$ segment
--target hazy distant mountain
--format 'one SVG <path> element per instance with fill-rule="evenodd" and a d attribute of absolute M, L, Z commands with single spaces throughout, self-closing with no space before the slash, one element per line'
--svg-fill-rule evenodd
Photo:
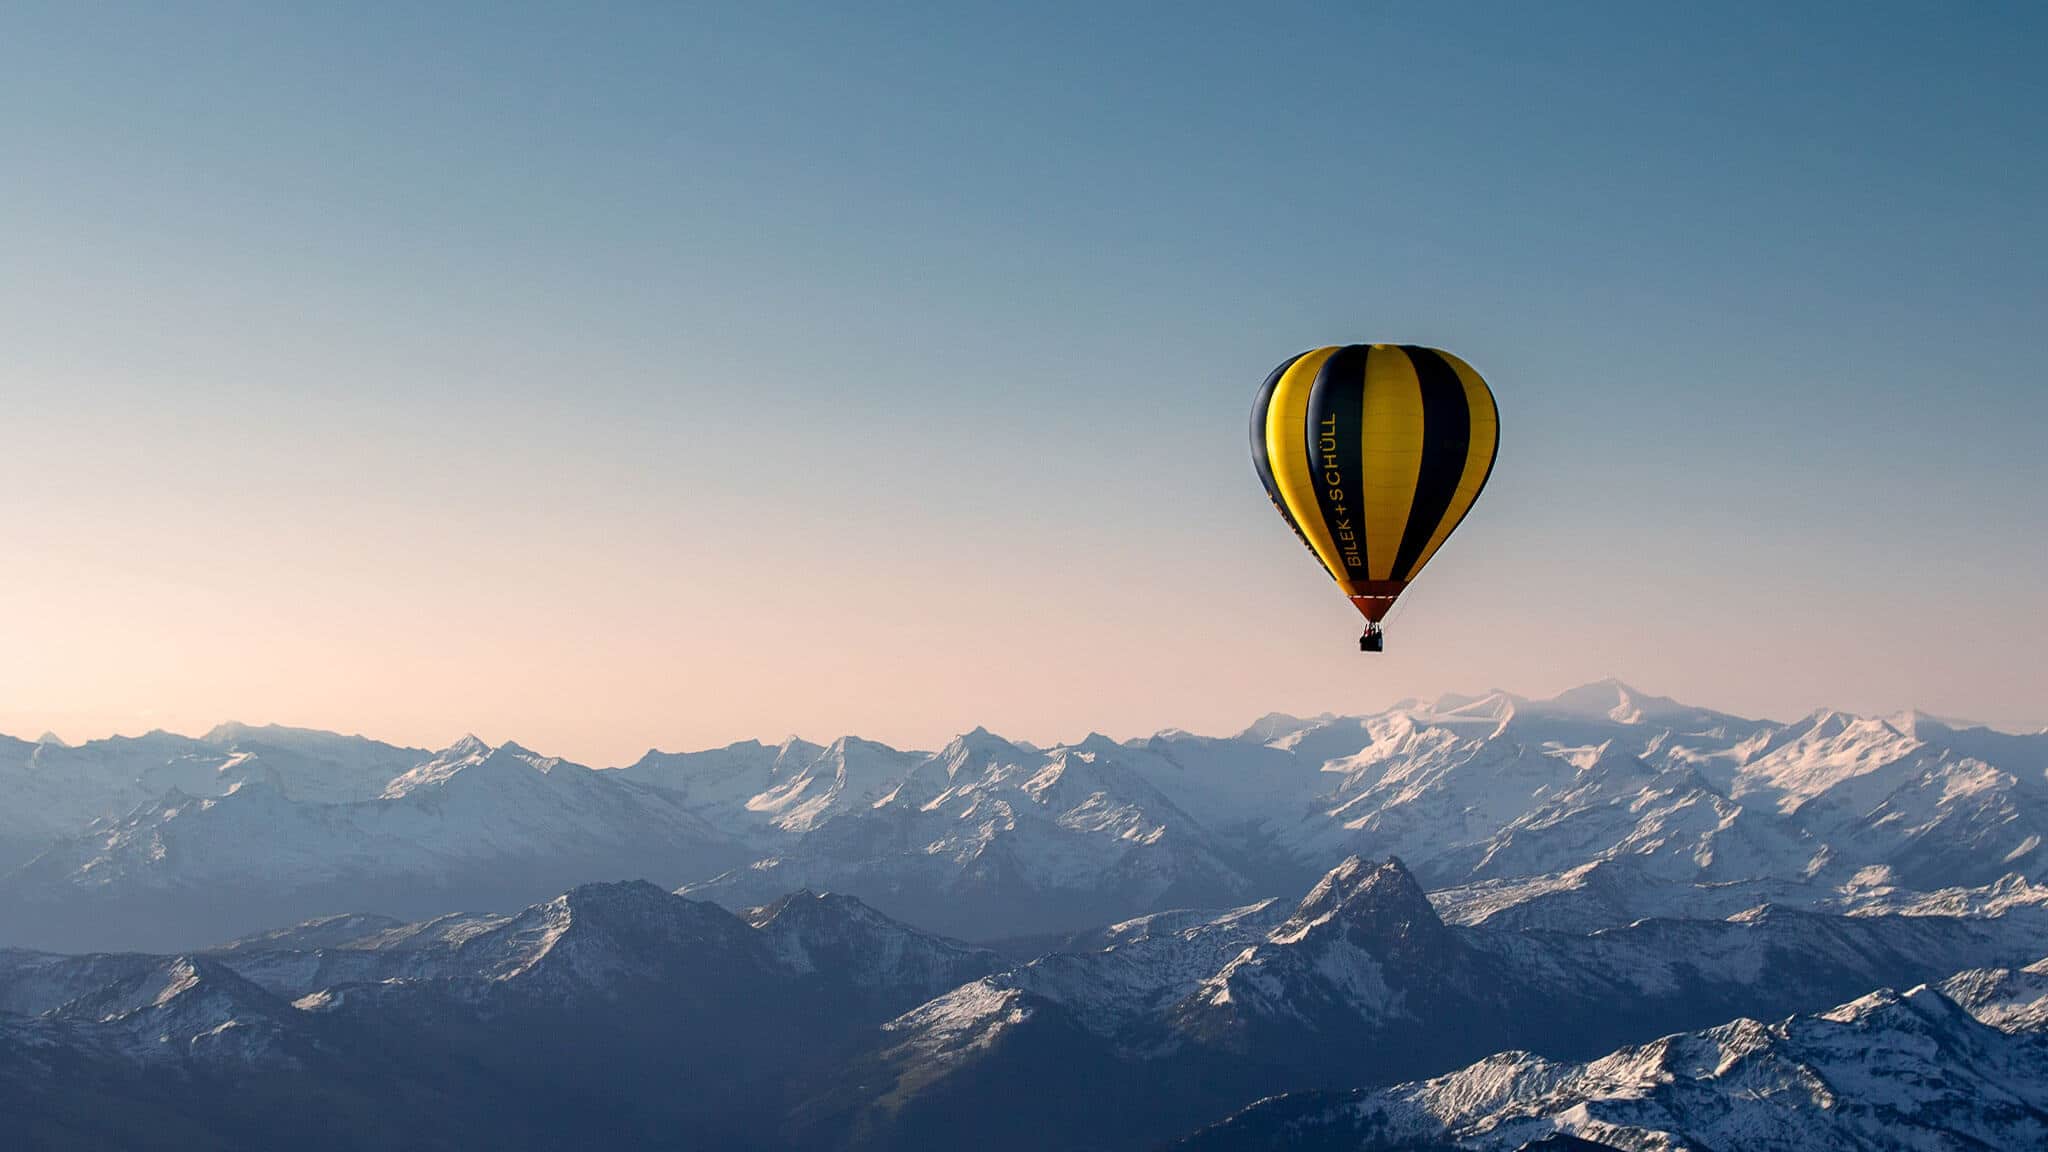
<path fill-rule="evenodd" d="M 176 789 L 59 842 L 0 881 L 0 915 L 7 917 L 7 940 L 47 947 L 190 947 L 308 916 L 361 909 L 406 916 L 450 910 L 513 907 L 582 880 L 650 877 L 672 885 L 745 857 L 739 844 L 684 808 L 670 792 L 506 745 L 492 749 L 471 737 L 437 753 L 416 758 L 362 801 L 303 802 L 268 776 L 241 780 L 213 794 L 195 796 Z"/>
<path fill-rule="evenodd" d="M 1062 933 L 1170 907 L 1235 905 L 1303 886 L 1348 855 L 1397 855 L 1461 922 L 1587 929 L 1653 915 L 1728 915 L 1761 901 L 1841 910 L 1912 902 L 1922 893 L 2048 882 L 2048 738 L 1953 727 L 1920 714 L 1873 720 L 1824 711 L 1789 724 L 1744 719 L 1645 694 L 1610 680 L 1537 702 L 1499 693 L 1408 703 L 1368 717 L 1266 717 L 1233 738 L 1181 734 L 1038 749 L 976 729 L 935 753 L 902 752 L 855 738 L 648 755 L 622 770 L 591 771 L 518 748 L 467 740 L 435 754 L 304 730 L 223 726 L 200 741 L 161 733 L 70 747 L 10 741 L 0 748 L 0 860 L 12 851 L 18 866 L 0 878 L 0 941 L 34 944 L 175 947 L 323 913 L 423 914 L 510 908 L 581 881 L 644 876 L 743 908 L 803 886 L 852 894 L 903 920 L 970 938 Z"/>
<path fill-rule="evenodd" d="M 116 818 L 173 790 L 188 796 L 216 797 L 247 781 L 263 781 L 299 802 L 338 802 L 375 796 L 391 778 L 424 759 L 427 753 L 351 736 L 271 726 L 260 728 L 228 723 L 197 739 L 156 731 L 137 737 L 113 737 L 74 747 L 48 737 L 33 743 L 0 736 L 0 869 L 15 865 L 95 820 Z"/>
<path fill-rule="evenodd" d="M 1824 712 L 1787 726 L 1750 721 L 1643 695 L 1609 681 L 1535 703 L 1500 694 L 1408 705 L 1373 717 L 1266 718 L 1236 738 L 1210 739 L 1175 733 L 1121 745 L 1097 738 L 1071 748 L 1026 749 L 977 731 L 916 766 L 884 800 L 836 813 L 792 847 L 692 890 L 739 904 L 796 883 L 854 891 L 899 915 L 972 935 L 1051 930 L 1170 904 L 1232 901 L 1298 883 L 1352 852 L 1400 854 L 1427 884 L 1466 886 L 1584 870 L 1627 893 L 1579 891 L 1570 915 L 1587 927 L 1714 904 L 1722 916 L 1763 901 L 1847 907 L 1855 891 L 1978 885 L 2041 875 L 2040 830 L 2048 827 L 2048 739 L 1951 729 L 1924 718 L 1861 722 Z"/>
<path fill-rule="evenodd" d="M 1233 852 L 1138 768 L 1145 754 L 1101 738 L 1047 751 L 1022 747 L 978 730 L 915 762 L 875 799 L 818 820 L 801 840 L 775 855 L 686 890 L 731 905 L 753 904 L 792 887 L 809 886 L 850 892 L 892 913 L 947 933 L 980 938 L 1068 929 L 1161 908 L 1249 899 L 1262 888 L 1232 861 Z"/>

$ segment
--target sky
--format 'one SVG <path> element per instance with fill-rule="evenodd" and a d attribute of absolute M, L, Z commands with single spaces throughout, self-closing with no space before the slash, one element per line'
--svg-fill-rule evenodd
<path fill-rule="evenodd" d="M 0 28 L 0 730 L 32 738 L 277 721 L 437 747 L 468 731 L 599 764 L 749 737 L 859 735 L 924 748 L 975 725 L 1036 742 L 1180 729 L 1229 733 L 1267 711 L 1346 712 L 1493 686 L 1538 696 L 1601 677 L 1751 716 L 1915 708 L 2029 730 L 2048 724 L 2048 464 L 2038 444 L 2048 417 L 2048 10 L 2036 5 L 1006 4 L 7 5 Z M 1387 653 L 1361 656 L 1356 614 L 1274 514 L 1247 460 L 1251 395 L 1272 365 L 1310 346 L 1376 340 L 1451 348 L 1491 380 L 1503 441 L 1488 491 L 1390 619 Z"/>

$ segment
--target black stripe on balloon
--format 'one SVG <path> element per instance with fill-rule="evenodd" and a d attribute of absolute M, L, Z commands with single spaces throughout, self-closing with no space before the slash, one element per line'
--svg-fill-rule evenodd
<path fill-rule="evenodd" d="M 1423 452 L 1414 499 L 1392 570 L 1395 579 L 1412 579 L 1411 568 L 1420 557 L 1452 503 L 1465 468 L 1470 445 L 1471 415 L 1463 383 L 1453 367 L 1433 350 L 1415 346 L 1401 346 L 1415 367 L 1420 386 L 1423 414 Z"/>
<path fill-rule="evenodd" d="M 1301 530 L 1292 513 L 1286 506 L 1275 477 L 1268 452 L 1267 432 L 1270 405 L 1279 381 L 1286 371 L 1306 353 L 1301 353 L 1289 358 L 1272 372 L 1258 391 L 1251 417 L 1250 436 L 1253 462 L 1257 473 L 1270 498 L 1288 524 L 1300 535 Z"/>
<path fill-rule="evenodd" d="M 1363 480 L 1363 393 L 1369 345 L 1349 345 L 1338 350 L 1325 362 L 1312 386 L 1308 403 L 1305 437 L 1316 502 L 1335 550 L 1335 559 L 1348 579 L 1363 580 L 1367 575 Z"/>

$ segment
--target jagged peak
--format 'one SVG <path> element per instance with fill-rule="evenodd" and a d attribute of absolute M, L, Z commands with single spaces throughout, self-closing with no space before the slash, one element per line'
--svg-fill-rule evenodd
<path fill-rule="evenodd" d="M 191 954 L 175 954 L 59 1007 L 55 1013 L 66 1017 L 104 1022 L 161 1010 L 178 1011 L 180 1005 L 204 1001 L 214 1002 L 223 997 L 230 1003 L 248 1006 L 274 1007 L 275 997 L 219 961 Z"/>
<path fill-rule="evenodd" d="M 1293 916 L 1268 937 L 1275 943 L 1298 942 L 1319 925 L 1335 922 L 1361 927 L 1374 935 L 1396 934 L 1405 936 L 1413 931 L 1440 932 L 1444 927 L 1421 884 L 1396 856 L 1379 863 L 1353 855 L 1326 873 L 1297 907 Z"/>
<path fill-rule="evenodd" d="M 52 731 L 45 730 L 33 743 L 39 746 L 67 749 L 73 747 Z"/>
<path fill-rule="evenodd" d="M 1873 717 L 1828 707 L 1819 707 L 1787 730 L 1792 740 L 1810 743 L 1854 735 L 1893 738 L 1916 739 L 1911 722 L 1903 725 L 1894 722 L 1905 718 L 1899 715 L 1888 717 Z"/>
<path fill-rule="evenodd" d="M 898 749 L 890 745 L 850 734 L 845 734 L 838 737 L 810 757 L 810 763 L 827 762 L 846 763 L 855 760 L 891 760 L 922 754 Z"/>
<path fill-rule="evenodd" d="M 1874 1023 L 1913 1031 L 1968 1032 L 1990 1027 L 1981 1024 L 1966 1010 L 1932 985 L 1920 984 L 1902 992 L 1886 986 L 1818 1015 L 1821 1019 L 1865 1025 Z"/>
<path fill-rule="evenodd" d="M 418 789 L 433 786 L 445 787 L 457 779 L 475 781 L 474 771 L 480 770 L 485 778 L 519 778 L 523 775 L 546 774 L 568 762 L 555 758 L 542 757 L 510 741 L 494 749 L 473 736 L 465 736 L 462 740 L 393 779 L 383 788 L 382 799 L 398 799 Z"/>
<path fill-rule="evenodd" d="M 1090 757 L 1102 755 L 1114 755 L 1124 750 L 1124 745 L 1103 733 L 1091 731 L 1081 741 L 1059 747 L 1054 751 L 1083 753 Z"/>
<path fill-rule="evenodd" d="M 824 751 L 824 746 L 807 740 L 799 736 L 793 734 L 785 737 L 775 746 L 779 760 L 794 758 L 813 758 Z"/>
<path fill-rule="evenodd" d="M 467 733 L 459 739 L 436 754 L 436 758 L 460 758 L 487 755 L 492 751 L 491 747 L 472 733 Z"/>
<path fill-rule="evenodd" d="M 991 754 L 998 755 L 1015 755 L 1021 752 L 1019 746 L 991 732 L 985 727 L 978 726 L 972 730 L 955 736 L 936 756 L 948 760 L 965 755 Z"/>

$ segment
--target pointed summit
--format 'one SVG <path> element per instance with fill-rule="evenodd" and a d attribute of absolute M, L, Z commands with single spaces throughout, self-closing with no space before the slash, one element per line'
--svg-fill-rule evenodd
<path fill-rule="evenodd" d="M 1691 710 L 1674 700 L 1643 693 L 1615 678 L 1608 678 L 1577 687 L 1531 706 L 1537 710 L 1549 713 L 1604 718 L 1620 724 L 1639 724 L 1656 717 L 1686 713 Z"/>
<path fill-rule="evenodd" d="M 487 755 L 492 751 L 491 747 L 472 734 L 465 735 L 437 754 L 436 759 L 456 759 L 474 756 Z"/>
<path fill-rule="evenodd" d="M 965 757 L 971 758 L 998 757 L 1018 757 L 1021 751 L 1018 746 L 983 727 L 976 726 L 972 731 L 955 736 L 935 757 L 950 761 Z"/>
<path fill-rule="evenodd" d="M 382 798 L 395 799 L 422 787 L 441 783 L 451 779 L 467 768 L 486 763 L 494 757 L 493 749 L 472 734 L 467 734 L 455 743 L 436 753 L 430 759 L 391 779 L 382 791 Z"/>
<path fill-rule="evenodd" d="M 1374 945 L 1410 947 L 1423 944 L 1447 931 L 1421 886 L 1398 858 L 1390 857 L 1383 863 L 1372 863 L 1353 855 L 1324 876 L 1298 906 L 1293 916 L 1268 937 L 1275 944 L 1300 943 L 1325 925 L 1340 925 L 1347 935 L 1374 953 L 1382 950 Z"/>

